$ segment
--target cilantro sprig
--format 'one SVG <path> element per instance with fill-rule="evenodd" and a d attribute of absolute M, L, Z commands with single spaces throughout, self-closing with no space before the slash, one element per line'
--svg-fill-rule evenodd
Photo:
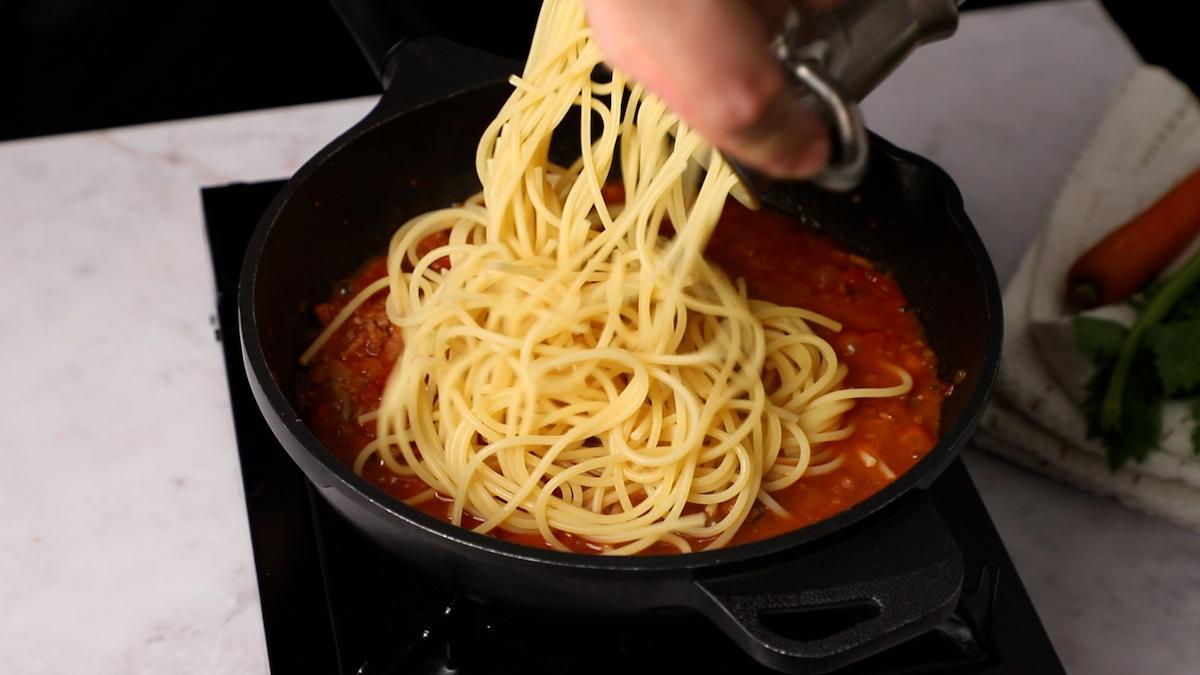
<path fill-rule="evenodd" d="M 1138 303 L 1140 314 L 1131 329 L 1117 323 L 1088 316 L 1075 317 L 1073 324 L 1077 347 L 1092 358 L 1098 369 L 1089 382 L 1084 407 L 1089 422 L 1088 435 L 1102 440 L 1106 447 L 1109 464 L 1114 470 L 1130 460 L 1142 461 L 1157 443 L 1161 428 L 1162 405 L 1167 398 L 1184 399 L 1200 395 L 1200 254 L 1196 254 L 1171 278 L 1148 289 Z M 1200 430 L 1199 426 L 1192 439 L 1194 450 L 1200 455 Z M 1200 421 L 1200 401 L 1198 397 L 1192 408 L 1193 416 Z"/>

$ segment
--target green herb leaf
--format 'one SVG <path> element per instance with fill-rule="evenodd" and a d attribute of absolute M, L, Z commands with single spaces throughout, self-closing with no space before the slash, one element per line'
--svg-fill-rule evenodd
<path fill-rule="evenodd" d="M 1106 448 L 1110 466 L 1115 470 L 1131 459 L 1141 462 L 1157 444 L 1161 431 L 1163 402 L 1168 394 L 1176 398 L 1200 391 L 1200 253 L 1196 253 L 1170 278 L 1154 284 L 1132 302 L 1140 314 L 1133 326 L 1123 333 L 1102 320 L 1078 318 L 1074 324 L 1076 339 L 1080 349 L 1091 356 L 1098 370 L 1088 383 L 1084 410 L 1087 417 L 1089 438 L 1101 438 Z M 1200 452 L 1200 430 L 1193 435 L 1194 446 Z M 1194 404 L 1193 415 L 1200 420 L 1200 404 Z"/>
<path fill-rule="evenodd" d="M 1163 318 L 1163 322 L 1172 322 L 1185 320 L 1200 319 L 1200 284 L 1193 283 L 1179 295 L 1172 304 L 1170 310 Z M 1149 305 L 1153 302 L 1176 276 L 1156 279 L 1129 299 L 1129 303 L 1139 314 Z"/>
<path fill-rule="evenodd" d="M 1165 322 L 1174 322 L 1183 321 L 1200 320 L 1200 284 L 1193 284 L 1188 290 L 1181 295 L 1165 318 Z"/>
<path fill-rule="evenodd" d="M 1153 352 L 1158 374 L 1167 395 L 1171 396 L 1191 392 L 1200 387 L 1200 320 L 1193 320 L 1162 324 L 1151 328 L 1146 333 L 1145 344 Z"/>
<path fill-rule="evenodd" d="M 1114 321 L 1081 315 L 1073 318 L 1073 331 L 1078 349 L 1085 354 L 1099 360 L 1106 360 L 1116 356 L 1128 331 L 1126 327 Z"/>
<path fill-rule="evenodd" d="M 1157 444 L 1161 433 L 1163 392 L 1151 359 L 1147 353 L 1141 352 L 1130 371 L 1123 391 L 1121 413 L 1118 428 L 1106 432 L 1101 425 L 1101 409 L 1113 368 L 1112 362 L 1097 371 L 1087 384 L 1084 408 L 1088 421 L 1088 438 L 1100 438 L 1107 450 L 1107 459 L 1111 469 L 1116 470 L 1130 460 L 1142 461 Z"/>

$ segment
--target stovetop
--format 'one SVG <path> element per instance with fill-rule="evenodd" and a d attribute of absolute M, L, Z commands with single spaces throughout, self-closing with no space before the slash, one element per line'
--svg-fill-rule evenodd
<path fill-rule="evenodd" d="M 590 617 L 584 607 L 575 615 L 548 616 L 475 602 L 398 562 L 348 524 L 319 497 L 270 432 L 250 392 L 238 339 L 236 301 L 237 280 L 246 246 L 258 219 L 283 183 L 276 181 L 205 188 L 202 192 L 207 232 L 216 277 L 217 303 L 214 331 L 224 348 L 270 664 L 273 673 L 336 673 L 340 675 L 554 673 L 767 673 L 703 617 L 677 613 L 656 613 L 616 619 Z M 956 612 L 934 630 L 852 666 L 843 672 L 862 674 L 943 673 L 1060 673 L 1064 671 L 962 461 L 957 459 L 929 490 L 927 496 L 962 550 L 966 580 Z"/>

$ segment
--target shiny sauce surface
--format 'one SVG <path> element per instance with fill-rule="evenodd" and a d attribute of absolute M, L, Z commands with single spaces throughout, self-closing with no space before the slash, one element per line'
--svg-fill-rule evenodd
<path fill-rule="evenodd" d="M 911 392 L 896 398 L 859 400 L 843 421 L 855 427 L 851 437 L 813 448 L 814 453 L 829 448 L 845 455 L 842 465 L 828 474 L 802 477 L 796 484 L 771 494 L 790 514 L 785 518 L 757 506 L 728 545 L 752 542 L 803 527 L 839 513 L 879 491 L 918 462 L 936 444 L 941 403 L 951 388 L 938 380 L 935 355 L 925 341 L 921 327 L 894 278 L 869 261 L 784 214 L 769 210 L 753 212 L 730 200 L 705 254 L 733 278 L 745 279 L 751 296 L 783 305 L 805 307 L 842 323 L 840 333 L 814 326 L 814 330 L 834 346 L 840 360 L 850 367 L 844 387 L 891 387 L 898 380 L 887 364 L 905 368 L 915 380 Z M 310 364 L 301 387 L 301 405 L 308 425 L 322 442 L 346 464 L 352 465 L 362 448 L 375 437 L 374 423 L 358 424 L 357 417 L 377 408 L 386 379 L 402 348 L 401 338 L 384 313 L 385 292 L 379 292 L 359 308 Z M 358 291 L 386 274 L 385 258 L 369 261 L 355 276 L 336 285 L 331 299 L 313 308 L 318 321 L 325 326 Z M 395 476 L 374 458 L 364 467 L 364 477 L 393 496 L 404 500 L 428 489 L 418 478 Z M 448 520 L 449 500 L 439 496 L 415 507 L 438 518 Z M 495 529 L 492 536 L 536 547 L 548 547 L 539 535 L 518 535 Z M 598 553 L 600 549 L 583 539 L 559 535 L 575 552 Z M 659 545 L 645 553 L 677 553 L 673 546 Z M 421 243 L 428 250 L 443 243 L 435 240 Z M 693 548 L 703 548 L 704 541 L 695 541 Z M 466 528 L 478 524 L 464 519 Z"/>

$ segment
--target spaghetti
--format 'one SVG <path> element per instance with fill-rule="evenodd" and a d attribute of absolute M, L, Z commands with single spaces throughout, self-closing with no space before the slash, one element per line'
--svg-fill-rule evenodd
<path fill-rule="evenodd" d="M 858 398 L 901 396 L 913 386 L 909 372 L 894 366 L 896 385 L 876 388 L 842 388 L 848 370 L 812 325 L 838 332 L 840 324 L 815 312 L 759 301 L 701 255 L 737 180 L 723 159 L 657 99 L 616 70 L 607 82 L 593 79 L 602 57 L 591 39 L 580 0 L 545 1 L 524 72 L 513 80 L 515 90 L 480 140 L 476 166 L 484 190 L 461 205 L 428 213 L 403 224 L 390 242 L 386 277 L 366 287 L 334 318 L 301 359 L 306 364 L 364 301 L 386 289 L 387 319 L 402 332 L 404 347 L 386 382 L 377 410 L 361 421 L 375 423 L 376 438 L 361 450 L 354 469 L 377 457 L 393 474 L 417 477 L 430 488 L 413 499 L 450 498 L 450 522 L 476 521 L 475 530 L 539 534 L 550 546 L 566 550 L 562 535 L 584 538 L 612 554 L 632 554 L 660 543 L 688 552 L 696 540 L 713 549 L 729 542 L 757 502 L 778 514 L 787 513 L 770 495 L 802 479 L 836 470 L 845 456 L 820 448 L 853 432 L 841 419 Z M 575 105 L 581 108 L 581 158 L 566 168 L 548 161 L 552 134 Z M 624 199 L 606 199 L 606 184 L 618 163 Z"/>

